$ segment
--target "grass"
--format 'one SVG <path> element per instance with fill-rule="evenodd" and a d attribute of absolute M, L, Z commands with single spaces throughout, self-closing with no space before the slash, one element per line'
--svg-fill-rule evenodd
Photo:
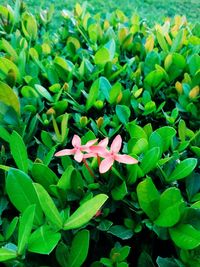
<path fill-rule="evenodd" d="M 88 0 L 88 10 L 94 12 L 103 12 L 112 11 L 116 9 L 119 9 L 125 12 L 126 15 L 131 16 L 132 13 L 137 12 L 141 18 L 146 19 L 152 23 L 157 22 L 161 22 L 164 17 L 172 17 L 177 14 L 180 15 L 186 15 L 189 21 L 193 22 L 197 22 L 200 12 L 200 0 L 163 0 L 159 1 L 155 0 L 119 0 L 111 0 L 107 1 L 97 0 Z M 30 0 L 26 0 L 24 1 L 33 13 L 40 7 L 44 9 L 50 6 L 50 4 L 54 4 L 55 6 L 56 13 L 62 10 L 63 8 L 71 10 L 77 2 L 81 4 L 85 2 L 84 0 L 66 0 L 62 1 L 56 0 L 44 0 L 40 1 Z M 8 3 L 10 4 L 14 1 L 8 0 L 1 0 L 3 4 Z M 57 16 L 55 13 L 55 19 Z"/>

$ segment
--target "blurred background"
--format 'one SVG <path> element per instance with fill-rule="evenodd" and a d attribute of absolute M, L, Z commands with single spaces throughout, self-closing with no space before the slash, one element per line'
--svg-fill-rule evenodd
<path fill-rule="evenodd" d="M 140 16 L 142 18 L 147 20 L 151 23 L 157 22 L 161 22 L 164 17 L 172 17 L 177 14 L 178 15 L 186 15 L 188 20 L 193 23 L 200 21 L 200 0 L 163 0 L 159 1 L 155 0 L 109 0 L 105 1 L 99 0 L 88 0 L 87 5 L 88 11 L 96 13 L 99 12 L 111 12 L 117 9 L 122 10 L 126 15 L 131 16 L 132 13 L 137 12 Z M 45 9 L 53 3 L 55 10 L 55 18 L 57 18 L 58 13 L 63 9 L 67 9 L 72 10 L 76 3 L 84 4 L 85 0 L 30 0 L 24 0 L 24 1 L 33 13 L 39 11 L 39 8 Z M 13 4 L 15 0 L 0 0 L 0 4 Z"/>

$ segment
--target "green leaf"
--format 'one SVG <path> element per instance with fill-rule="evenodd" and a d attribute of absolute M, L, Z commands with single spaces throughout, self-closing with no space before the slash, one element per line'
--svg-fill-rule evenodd
<path fill-rule="evenodd" d="M 38 32 L 37 26 L 37 22 L 34 16 L 31 14 L 27 12 L 25 12 L 25 14 L 24 12 L 22 16 L 21 20 L 22 19 L 21 23 L 23 32 L 25 36 L 28 40 L 35 40 L 37 37 L 37 30 Z"/>
<path fill-rule="evenodd" d="M 13 157 L 18 168 L 26 173 L 28 172 L 28 159 L 27 150 L 23 140 L 19 134 L 16 132 L 14 130 L 10 137 L 10 147 L 11 153 Z"/>
<path fill-rule="evenodd" d="M 0 42 L 0 50 L 4 50 L 6 53 L 12 57 L 13 57 L 14 61 L 17 61 L 18 60 L 18 56 L 15 50 L 8 41 L 3 38 L 2 38 Z"/>
<path fill-rule="evenodd" d="M 196 72 L 200 69 L 200 56 L 197 54 L 193 54 L 190 58 L 188 64 L 190 72 L 193 76 L 197 73 Z"/>
<path fill-rule="evenodd" d="M 35 87 L 38 93 L 45 98 L 50 102 L 53 102 L 54 101 L 51 95 L 47 90 L 47 89 L 42 86 L 38 84 L 35 84 Z"/>
<path fill-rule="evenodd" d="M 189 158 L 184 160 L 179 164 L 178 164 L 174 171 L 171 174 L 167 179 L 168 182 L 172 182 L 177 180 L 185 178 L 187 176 L 192 173 L 197 164 L 197 159 L 193 158 Z"/>
<path fill-rule="evenodd" d="M 102 206 L 108 198 L 108 196 L 104 194 L 100 194 L 87 201 L 78 208 L 64 223 L 64 225 L 63 229 L 66 230 L 78 228 L 89 222 L 90 218 L 91 220 L 92 218 Z"/>
<path fill-rule="evenodd" d="M 117 263 L 116 267 L 129 267 L 129 264 L 125 262 L 119 262 L 121 263 Z"/>
<path fill-rule="evenodd" d="M 110 257 L 114 262 L 121 262 L 125 260 L 126 260 L 126 259 L 128 256 L 130 252 L 131 248 L 130 246 L 124 246 L 122 247 L 115 247 L 111 250 Z"/>
<path fill-rule="evenodd" d="M 47 218 L 52 224 L 54 226 L 58 229 L 60 230 L 62 228 L 63 222 L 62 224 L 62 219 L 57 208 L 54 203 L 52 199 L 44 188 L 39 184 L 34 183 L 34 187 L 38 196 L 40 203 L 41 206 L 45 215 Z"/>
<path fill-rule="evenodd" d="M 127 189 L 126 182 L 123 182 L 122 184 L 116 187 L 111 191 L 112 197 L 114 200 L 118 201 L 123 199 L 128 193 Z"/>
<path fill-rule="evenodd" d="M 47 166 L 41 163 L 34 163 L 31 171 L 34 181 L 41 184 L 48 192 L 49 190 L 49 186 L 53 184 L 56 184 L 58 181 L 59 180 L 55 173 Z"/>
<path fill-rule="evenodd" d="M 118 82 L 114 84 L 111 89 L 109 95 L 109 102 L 110 104 L 114 104 L 117 100 L 117 99 L 121 92 L 122 88 L 122 87 L 121 83 Z"/>
<path fill-rule="evenodd" d="M 22 214 L 21 218 L 20 216 L 19 225 L 18 242 L 18 251 L 17 251 L 19 255 L 21 255 L 23 254 L 27 244 L 28 244 L 28 240 L 32 229 L 35 212 L 35 204 L 28 207 L 27 208 Z"/>
<path fill-rule="evenodd" d="M 126 124 L 128 123 L 130 115 L 131 115 L 130 109 L 127 106 L 123 105 L 116 105 L 116 113 L 121 123 Z"/>
<path fill-rule="evenodd" d="M 147 115 L 151 113 L 156 111 L 156 103 L 153 101 L 149 101 L 149 102 L 145 104 L 144 109 L 143 115 Z"/>
<path fill-rule="evenodd" d="M 172 188 L 169 188 L 162 193 L 160 197 L 159 210 L 160 214 L 158 218 L 156 219 L 154 223 L 158 226 L 163 227 L 171 227 L 175 225 L 180 219 L 181 215 L 181 208 L 185 207 L 184 206 L 184 202 L 183 200 L 179 189 L 171 187 Z"/>
<path fill-rule="evenodd" d="M 174 39 L 172 43 L 172 45 L 170 51 L 171 52 L 177 52 L 182 47 L 184 34 L 184 30 L 182 30 L 184 29 L 180 30 Z"/>
<path fill-rule="evenodd" d="M 173 228 L 169 229 L 169 231 L 171 238 L 178 247 L 183 249 L 186 250 L 194 249 L 200 245 L 200 231 L 197 230 L 189 224 L 181 224 Z"/>
<path fill-rule="evenodd" d="M 13 71 L 14 78 L 15 80 L 15 76 L 18 83 L 22 82 L 21 81 L 21 77 L 18 67 L 10 60 L 6 58 L 2 57 L 0 59 L 0 70 L 1 70 L 0 74 L 0 78 L 3 79 L 7 78 L 7 77 L 11 71 L 12 73 Z"/>
<path fill-rule="evenodd" d="M 179 122 L 178 127 L 178 132 L 180 140 L 183 142 L 185 141 L 186 133 L 186 126 L 185 121 L 181 119 Z"/>
<path fill-rule="evenodd" d="M 168 52 L 168 46 L 163 34 L 162 34 L 160 30 L 157 30 L 156 32 L 156 36 L 159 44 L 162 49 L 164 52 Z"/>
<path fill-rule="evenodd" d="M 10 141 L 10 135 L 8 131 L 2 126 L 0 126 L 0 138 L 9 143 Z"/>
<path fill-rule="evenodd" d="M 9 260 L 14 259 L 18 256 L 17 255 L 16 251 L 5 248 L 0 248 L 0 262 L 3 262 Z"/>
<path fill-rule="evenodd" d="M 7 105 L 12 107 L 19 115 L 20 113 L 20 105 L 19 100 L 17 96 L 10 87 L 6 84 L 0 81 L 0 103 L 2 102 Z"/>
<path fill-rule="evenodd" d="M 29 176 L 23 172 L 19 170 L 14 169 L 10 169 L 6 178 L 6 190 L 10 200 L 13 205 L 21 212 L 25 211 L 27 207 L 33 204 L 36 204 L 35 217 L 34 223 L 41 225 L 43 221 L 43 215 L 39 201 L 33 185 L 33 183 Z"/>
<path fill-rule="evenodd" d="M 70 267 L 78 267 L 82 266 L 82 265 L 86 259 L 88 254 L 89 246 L 90 234 L 88 230 L 82 230 L 76 234 L 72 242 L 72 245 L 70 251 L 68 265 Z"/>
<path fill-rule="evenodd" d="M 100 65 L 105 65 L 109 60 L 110 62 L 110 55 L 109 50 L 105 47 L 103 47 L 99 49 L 96 53 L 94 57 L 94 60 L 95 64 Z"/>
<path fill-rule="evenodd" d="M 148 216 L 151 220 L 155 220 L 158 217 L 159 213 L 159 201 L 160 197 L 159 193 L 154 184 L 151 178 L 146 178 L 146 179 L 138 184 L 137 189 L 136 188 L 139 204 L 142 209 Z"/>
<path fill-rule="evenodd" d="M 153 87 L 157 87 L 161 82 L 163 78 L 163 72 L 159 70 L 155 70 L 153 71 L 152 71 L 146 76 L 144 81 L 150 86 Z"/>
<path fill-rule="evenodd" d="M 58 182 L 57 185 L 59 188 L 65 191 L 71 189 L 71 178 L 72 174 L 74 171 L 75 170 L 73 166 L 71 165 L 69 165 L 65 170 Z"/>
<path fill-rule="evenodd" d="M 150 135 L 149 140 L 149 149 L 150 149 L 154 147 L 159 147 L 160 149 L 161 155 L 162 153 L 162 151 L 163 145 L 161 136 L 155 131 Z"/>
<path fill-rule="evenodd" d="M 127 129 L 128 131 L 131 137 L 131 138 L 140 139 L 142 138 L 147 139 L 147 135 L 145 131 L 144 132 L 143 128 L 135 124 L 135 122 L 130 122 L 129 124 L 128 122 Z"/>
<path fill-rule="evenodd" d="M 156 64 L 160 65 L 160 57 L 158 53 L 159 52 L 157 52 L 153 50 L 147 54 L 145 59 L 144 66 L 144 72 L 145 76 L 152 71 L 155 70 L 155 66 Z"/>
<path fill-rule="evenodd" d="M 171 144 L 173 138 L 176 134 L 176 130 L 174 128 L 167 126 L 163 126 L 165 127 L 162 127 L 156 130 L 157 133 L 161 136 L 162 140 L 163 148 L 163 152 L 166 152 L 169 148 Z"/>
<path fill-rule="evenodd" d="M 100 83 L 100 87 L 99 92 L 100 90 L 100 95 L 101 97 L 101 93 L 102 93 L 104 97 L 105 97 L 108 102 L 110 97 L 110 92 L 112 87 L 110 83 L 107 78 L 106 78 L 102 76 L 102 77 L 99 78 Z"/>
<path fill-rule="evenodd" d="M 147 252 L 143 251 L 140 255 L 138 260 L 138 264 L 137 267 L 142 267 L 146 266 L 151 267 L 155 267 L 154 265 L 151 257 Z"/>
<path fill-rule="evenodd" d="M 97 227 L 100 231 L 108 231 L 109 229 L 113 224 L 114 223 L 110 221 L 105 219 L 104 221 L 103 219 Z"/>
<path fill-rule="evenodd" d="M 180 267 L 180 265 L 179 265 L 175 262 L 173 258 L 166 258 L 158 257 L 156 261 L 156 262 L 158 265 L 158 267 Z"/>
<path fill-rule="evenodd" d="M 47 254 L 49 255 L 56 246 L 58 243 L 61 237 L 61 234 L 52 230 L 49 226 L 45 225 L 35 230 L 31 235 L 29 239 L 28 247 L 28 251 L 41 254 Z"/>
<path fill-rule="evenodd" d="M 129 154 L 134 154 L 138 155 L 147 151 L 148 149 L 148 143 L 147 139 L 143 138 L 140 139 L 136 141 L 137 140 L 133 138 L 129 140 L 128 145 L 128 150 Z"/>
<path fill-rule="evenodd" d="M 145 174 L 146 174 L 155 168 L 159 160 L 160 156 L 160 148 L 158 147 L 154 147 L 152 148 L 146 152 L 141 162 L 141 165 L 140 166 L 145 176 Z"/>
<path fill-rule="evenodd" d="M 112 39 L 108 41 L 104 46 L 104 47 L 108 49 L 110 57 L 109 58 L 111 61 L 114 57 L 116 48 L 116 44 L 114 39 Z"/>
<path fill-rule="evenodd" d="M 91 87 L 87 98 L 86 105 L 86 110 L 88 110 L 92 107 L 96 100 L 98 96 L 100 85 L 100 80 L 98 79 L 94 81 Z"/>
<path fill-rule="evenodd" d="M 6 230 L 5 235 L 5 240 L 7 240 L 11 237 L 15 230 L 18 222 L 18 217 L 14 217 L 12 221 L 11 220 L 10 224 Z"/>
<path fill-rule="evenodd" d="M 115 236 L 116 236 L 121 239 L 124 240 L 130 239 L 133 235 L 133 230 L 127 228 L 122 225 L 117 225 L 110 227 L 108 231 L 106 232 L 111 234 Z"/>
<path fill-rule="evenodd" d="M 60 265 L 60 266 L 64 267 L 68 267 L 69 251 L 69 246 L 65 245 L 63 242 L 59 242 L 57 246 L 56 247 L 56 258 L 58 262 Z"/>

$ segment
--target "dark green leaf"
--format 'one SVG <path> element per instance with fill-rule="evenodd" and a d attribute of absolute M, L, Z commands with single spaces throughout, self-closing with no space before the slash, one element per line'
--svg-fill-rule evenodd
<path fill-rule="evenodd" d="M 128 123 L 129 118 L 131 113 L 130 114 L 130 110 L 127 106 L 123 105 L 116 105 L 116 113 L 121 123 L 122 122 L 124 124 Z"/>
<path fill-rule="evenodd" d="M 70 267 L 78 267 L 82 266 L 82 265 L 86 259 L 88 254 L 89 246 L 90 234 L 88 230 L 82 230 L 76 234 L 72 242 L 72 245 L 70 251 L 68 265 Z"/>
<path fill-rule="evenodd" d="M 124 240 L 130 239 L 133 235 L 133 231 L 132 230 L 125 227 L 121 225 L 117 225 L 110 227 L 108 231 L 107 232 L 115 236 L 116 236 L 121 239 Z"/>
<path fill-rule="evenodd" d="M 14 217 L 10 224 L 6 230 L 5 235 L 5 239 L 7 240 L 11 237 L 15 230 L 18 222 L 18 217 Z"/>
<path fill-rule="evenodd" d="M 122 184 L 116 187 L 111 191 L 112 197 L 113 199 L 117 201 L 121 200 L 128 194 L 127 187 L 125 182 L 122 183 Z"/>

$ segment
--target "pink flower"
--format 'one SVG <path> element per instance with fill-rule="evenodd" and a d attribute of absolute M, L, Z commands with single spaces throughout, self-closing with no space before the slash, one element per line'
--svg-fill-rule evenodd
<path fill-rule="evenodd" d="M 90 153 L 91 155 L 95 155 L 95 157 L 99 156 L 103 157 L 104 154 L 108 152 L 109 152 L 106 148 L 108 144 L 108 139 L 107 137 L 105 138 L 98 143 L 98 145 L 92 146 L 90 148 Z"/>
<path fill-rule="evenodd" d="M 78 162 L 81 162 L 83 160 L 84 156 L 85 155 L 81 152 L 86 152 L 90 151 L 90 147 L 96 143 L 97 141 L 97 139 L 92 140 L 88 141 L 85 145 L 81 145 L 81 140 L 79 136 L 75 135 L 74 134 L 72 141 L 73 148 L 71 149 L 65 149 L 58 152 L 54 155 L 57 156 L 74 155 L 74 159 Z"/>
<path fill-rule="evenodd" d="M 104 152 L 100 147 L 99 152 L 100 156 L 104 157 L 104 158 L 100 164 L 99 169 L 100 173 L 104 173 L 108 171 L 112 166 L 114 163 L 114 161 L 117 161 L 121 163 L 130 164 L 134 164 L 138 163 L 138 161 L 132 157 L 128 155 L 122 155 L 117 153 L 120 151 L 122 144 L 122 139 L 120 135 L 117 135 L 113 141 L 111 145 L 110 151 L 104 148 Z"/>

